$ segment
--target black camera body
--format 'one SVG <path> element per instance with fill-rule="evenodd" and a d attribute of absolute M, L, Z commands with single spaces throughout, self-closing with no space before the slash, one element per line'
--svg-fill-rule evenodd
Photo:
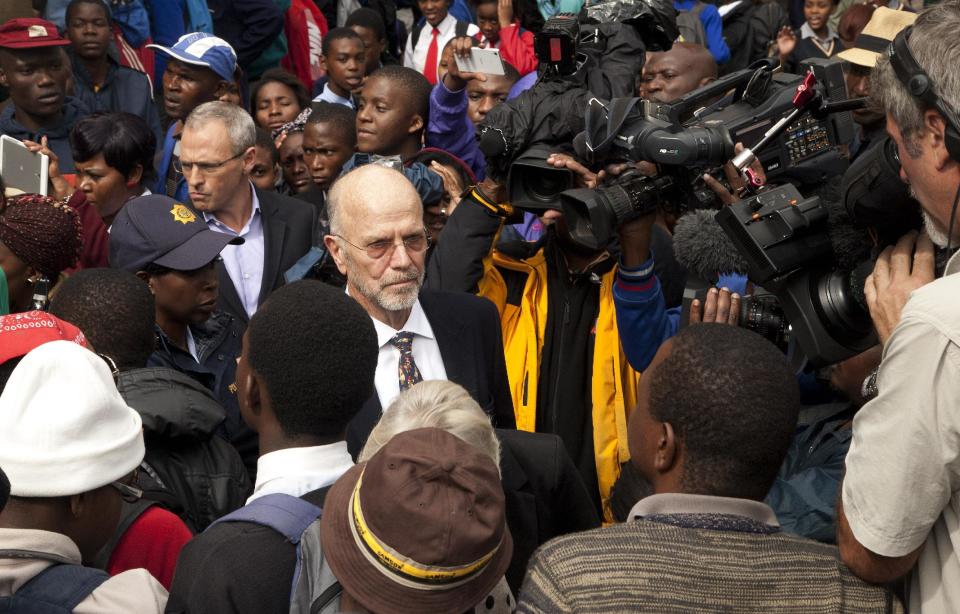
<path fill-rule="evenodd" d="M 828 263 L 832 260 L 832 247 L 826 229 L 828 214 L 818 197 L 804 198 L 791 183 L 761 193 L 718 211 L 716 218 L 748 264 L 748 278 L 761 284 L 801 267 L 823 262 Z"/>
<path fill-rule="evenodd" d="M 541 30 L 534 35 L 534 50 L 540 62 L 542 72 L 549 70 L 556 74 L 564 76 L 574 75 L 578 68 L 577 57 L 580 38 L 580 23 L 576 14 L 568 13 L 560 13 L 548 19 Z"/>
<path fill-rule="evenodd" d="M 837 270 L 834 265 L 834 253 L 827 227 L 828 212 L 818 197 L 804 198 L 793 185 L 786 184 L 721 209 L 715 218 L 747 263 L 749 278 L 776 296 L 802 354 L 813 366 L 823 366 L 838 362 L 868 349 L 877 343 L 863 291 L 865 279 L 873 269 L 873 261 L 865 261 L 851 271 Z"/>
<path fill-rule="evenodd" d="M 531 149 L 540 147 L 549 152 L 569 147 L 575 136 L 584 130 L 584 109 L 591 96 L 611 99 L 633 95 L 636 81 L 644 63 L 646 49 L 666 50 L 677 37 L 676 12 L 670 0 L 605 0 L 586 7 L 578 18 L 566 13 L 549 19 L 534 42 L 540 61 L 537 84 L 515 98 L 493 108 L 477 126 L 479 147 L 486 159 L 488 176 L 506 182 L 508 175 L 524 184 L 519 187 L 508 188 L 512 195 L 523 195 L 523 185 L 537 189 L 535 176 L 538 172 L 551 173 L 530 159 Z M 511 170 L 511 165 L 518 160 L 531 171 Z M 535 209 L 544 209 L 539 198 L 528 199 Z M 553 208 L 560 207 L 554 195 Z M 556 183 L 551 176 L 545 183 Z M 512 201 L 516 206 L 522 199 Z"/>
<path fill-rule="evenodd" d="M 716 174 L 720 166 L 732 158 L 735 141 L 750 147 L 756 144 L 772 126 L 794 110 L 794 97 L 803 76 L 775 73 L 767 63 L 755 68 L 738 71 L 666 105 L 632 98 L 606 101 L 593 97 L 588 101 L 583 130 L 573 141 L 579 157 L 594 165 L 626 160 L 658 163 L 661 175 L 672 179 L 657 186 L 661 206 L 679 214 L 690 208 L 712 208 L 720 205 L 700 179 L 704 173 Z M 843 173 L 849 165 L 841 147 L 852 137 L 852 116 L 847 112 L 820 117 L 803 115 L 758 154 L 770 179 L 812 184 Z M 575 240 L 594 249 L 611 242 L 615 229 L 626 220 L 624 209 L 603 198 L 588 198 L 581 190 L 560 199 L 567 223 Z M 840 60 L 810 61 L 809 66 L 819 78 L 820 98 L 825 102 L 837 102 L 847 97 Z M 650 206 L 649 191 L 633 186 L 627 191 L 644 197 L 632 207 L 636 212 Z M 542 202 L 549 200 L 544 189 Z M 527 183 L 537 183 L 528 176 Z"/>

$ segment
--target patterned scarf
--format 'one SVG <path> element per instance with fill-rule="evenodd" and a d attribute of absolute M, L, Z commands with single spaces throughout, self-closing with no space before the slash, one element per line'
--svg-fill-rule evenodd
<path fill-rule="evenodd" d="M 278 150 L 283 142 L 289 134 L 303 132 L 306 123 L 312 112 L 312 108 L 307 107 L 292 121 L 285 124 L 278 128 L 273 130 L 272 137 Z"/>

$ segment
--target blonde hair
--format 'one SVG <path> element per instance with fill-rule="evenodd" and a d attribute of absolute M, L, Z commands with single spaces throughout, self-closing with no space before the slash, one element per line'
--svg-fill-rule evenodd
<path fill-rule="evenodd" d="M 420 382 L 399 395 L 389 406 L 370 434 L 358 460 L 364 463 L 397 434 L 415 429 L 432 427 L 442 429 L 470 444 L 489 456 L 497 466 L 499 472 L 500 444 L 489 417 L 463 387 L 448 381 L 435 380 Z"/>

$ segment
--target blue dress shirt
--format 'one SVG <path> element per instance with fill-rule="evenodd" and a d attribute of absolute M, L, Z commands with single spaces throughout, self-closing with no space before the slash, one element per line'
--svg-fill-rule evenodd
<path fill-rule="evenodd" d="M 227 245 L 221 253 L 225 267 L 249 318 L 256 312 L 261 289 L 265 255 L 263 223 L 259 200 L 251 183 L 250 188 L 252 195 L 252 214 L 239 233 L 219 221 L 214 215 L 203 211 L 203 216 L 207 225 L 210 230 L 244 238 L 243 245 Z"/>

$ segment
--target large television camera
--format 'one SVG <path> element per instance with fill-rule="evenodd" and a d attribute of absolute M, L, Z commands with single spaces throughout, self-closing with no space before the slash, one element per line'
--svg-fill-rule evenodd
<path fill-rule="evenodd" d="M 774 295 L 804 358 L 814 366 L 824 366 L 838 362 L 868 349 L 877 343 L 864 294 L 864 283 L 873 268 L 873 260 L 866 259 L 848 270 L 838 267 L 834 244 L 827 227 L 829 213 L 818 197 L 804 198 L 794 185 L 787 184 L 766 191 L 722 209 L 716 215 L 716 219 L 746 262 L 749 279 Z"/>
<path fill-rule="evenodd" d="M 718 207 L 716 197 L 701 180 L 704 173 L 716 174 L 720 166 L 733 157 L 733 143 L 742 142 L 748 149 L 758 144 L 772 127 L 798 110 L 797 92 L 806 78 L 798 75 L 774 73 L 767 64 L 740 71 L 693 92 L 669 105 L 627 98 L 606 102 L 593 98 L 588 103 L 584 131 L 573 141 L 579 157 L 594 165 L 621 160 L 656 162 L 659 166 L 658 178 L 630 177 L 589 194 L 583 190 L 568 190 L 557 195 L 573 239 L 592 248 L 603 247 L 613 238 L 616 228 L 630 217 L 661 206 L 681 213 L 689 209 Z M 843 173 L 849 165 L 841 147 L 852 139 L 852 118 L 849 112 L 801 114 L 757 154 L 771 180 L 813 184 Z M 807 65 L 816 82 L 815 107 L 820 110 L 847 100 L 842 68 L 838 60 L 812 60 Z M 547 187 L 558 184 L 528 167 L 525 182 L 507 187 L 512 197 L 527 203 L 530 194 L 537 194 L 539 203 L 547 201 Z M 732 89 L 734 93 L 719 102 L 709 103 Z"/>
<path fill-rule="evenodd" d="M 590 3 L 579 15 L 561 14 L 549 19 L 535 38 L 534 45 L 540 61 L 537 84 L 514 99 L 494 107 L 477 127 L 479 146 L 487 161 L 487 175 L 515 188 L 529 197 L 526 203 L 513 199 L 515 205 L 537 210 L 557 205 L 556 193 L 573 186 L 573 176 L 568 170 L 556 170 L 545 163 L 550 152 L 568 146 L 577 134 L 584 130 L 584 110 L 590 97 L 614 99 L 633 95 L 636 78 L 643 66 L 646 51 L 668 50 L 678 35 L 675 10 L 671 0 L 606 0 L 598 3 Z M 522 189 L 528 178 L 532 181 L 526 190 Z"/>

